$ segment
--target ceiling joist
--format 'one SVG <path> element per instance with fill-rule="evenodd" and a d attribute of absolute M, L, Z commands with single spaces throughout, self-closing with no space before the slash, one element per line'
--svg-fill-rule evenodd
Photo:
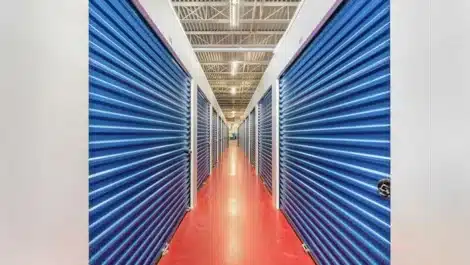
<path fill-rule="evenodd" d="M 260 23 L 269 24 L 286 24 L 290 23 L 290 19 L 240 19 L 239 22 L 241 24 L 246 24 L 255 23 L 262 24 Z M 184 24 L 185 23 L 201 23 L 220 24 L 229 24 L 231 20 L 227 19 L 196 19 L 192 18 L 190 19 L 180 19 L 180 22 Z"/>
<path fill-rule="evenodd" d="M 212 7 L 221 6 L 229 6 L 229 2 L 211 1 L 204 2 L 196 1 L 183 1 L 185 2 L 174 1 L 172 6 L 179 7 L 188 7 L 209 6 L 214 6 Z M 263 2 L 263 7 L 282 7 L 286 6 L 295 7 L 298 5 L 298 2 L 288 2 L 280 1 L 278 2 Z M 257 6 L 257 3 L 244 1 L 243 4 L 244 7 L 250 7 Z"/>

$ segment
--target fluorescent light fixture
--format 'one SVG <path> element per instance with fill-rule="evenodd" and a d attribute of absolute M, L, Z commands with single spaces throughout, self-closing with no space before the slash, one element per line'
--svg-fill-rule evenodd
<path fill-rule="evenodd" d="M 233 87 L 231 89 L 231 94 L 234 95 L 236 94 L 236 89 L 237 88 Z"/>
<path fill-rule="evenodd" d="M 238 62 L 236 61 L 232 61 L 231 66 L 231 72 L 232 76 L 236 75 L 237 68 L 238 66 Z"/>
<path fill-rule="evenodd" d="M 230 23 L 232 27 L 236 27 L 239 25 L 240 9 L 239 0 L 231 0 L 230 3 Z"/>

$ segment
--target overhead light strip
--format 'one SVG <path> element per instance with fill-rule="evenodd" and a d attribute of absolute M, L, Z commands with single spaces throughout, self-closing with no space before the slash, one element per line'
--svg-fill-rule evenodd
<path fill-rule="evenodd" d="M 231 0 L 230 3 L 230 23 L 232 27 L 238 27 L 239 25 L 240 9 L 240 5 L 239 0 Z"/>
<path fill-rule="evenodd" d="M 238 66 L 238 62 L 236 61 L 232 61 L 231 66 L 231 75 L 234 76 L 236 75 L 237 70 Z"/>

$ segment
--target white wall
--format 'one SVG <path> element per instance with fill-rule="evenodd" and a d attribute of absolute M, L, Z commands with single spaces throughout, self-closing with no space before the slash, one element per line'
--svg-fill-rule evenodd
<path fill-rule="evenodd" d="M 335 0 L 303 0 L 300 4 L 292 21 L 288 29 L 276 47 L 272 58 L 256 89 L 250 102 L 244 114 L 244 118 L 247 116 L 269 88 L 271 86 L 275 84 L 277 78 L 288 63 L 294 56 L 304 42 L 312 32 L 335 2 Z"/>
<path fill-rule="evenodd" d="M 392 184 L 393 188 L 392 201 L 392 264 L 407 265 L 469 264 L 468 255 L 470 243 L 470 167 L 468 150 L 470 149 L 470 83 L 469 79 L 470 43 L 470 2 L 462 0 L 458 1 L 430 0 L 422 1 L 392 0 L 391 48 L 392 60 L 392 90 L 391 110 L 392 116 Z"/>
<path fill-rule="evenodd" d="M 79 265 L 88 264 L 88 45 L 88 1 L 44 1 L 4 1 L 0 10 L 0 119 L 1 123 L 0 140 L 0 264 L 11 265 L 27 264 L 46 265 Z"/>
<path fill-rule="evenodd" d="M 171 45 L 173 49 L 190 73 L 215 109 L 225 122 L 227 123 L 224 115 L 218 103 L 200 64 L 182 27 L 176 13 L 171 5 L 170 0 L 140 0 L 141 5 L 145 8 L 150 17 L 167 40 Z"/>

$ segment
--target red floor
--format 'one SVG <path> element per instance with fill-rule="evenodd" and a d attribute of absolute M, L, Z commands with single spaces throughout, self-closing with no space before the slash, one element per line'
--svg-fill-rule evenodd
<path fill-rule="evenodd" d="M 303 251 L 300 241 L 282 214 L 274 209 L 272 205 L 272 199 L 258 177 L 254 176 L 254 171 L 240 149 L 233 144 L 223 156 L 221 163 L 198 193 L 197 208 L 187 214 L 170 243 L 169 253 L 160 260 L 159 265 L 301 265 L 305 264 L 314 265 L 312 259 Z"/>

